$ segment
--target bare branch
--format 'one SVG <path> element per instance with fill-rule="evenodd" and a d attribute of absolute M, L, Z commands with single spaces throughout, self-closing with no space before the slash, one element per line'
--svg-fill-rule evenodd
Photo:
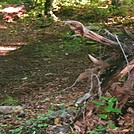
<path fill-rule="evenodd" d="M 96 79 L 97 79 L 98 87 L 98 95 L 101 96 L 102 95 L 101 86 L 101 81 L 99 79 L 99 75 L 93 73 L 91 76 L 91 84 L 90 88 L 89 93 L 93 92 L 93 83 L 94 85 L 93 80 L 94 75 Z"/>
<path fill-rule="evenodd" d="M 64 89 L 61 91 L 63 92 L 74 87 L 77 83 L 78 81 L 78 79 L 75 80 L 75 81 L 71 86 Z"/>
<path fill-rule="evenodd" d="M 122 46 L 116 34 L 114 35 L 120 47 L 125 59 L 127 64 L 128 74 L 128 78 L 131 76 L 129 66 L 129 62 L 127 58 L 127 55 L 126 55 Z"/>
<path fill-rule="evenodd" d="M 94 32 L 90 30 L 86 29 L 86 27 L 81 23 L 77 21 L 69 20 L 70 21 L 66 21 L 65 24 L 65 25 L 69 25 L 71 29 L 75 31 L 75 34 L 81 36 L 86 37 L 90 39 L 98 42 L 107 46 L 112 47 L 116 49 L 120 49 L 119 48 L 118 42 L 116 42 L 112 40 L 106 38 L 98 34 L 97 34 Z M 134 47 L 133 45 L 129 46 L 133 49 L 129 49 L 128 46 L 127 46 L 123 43 L 121 43 L 123 48 L 126 53 L 130 54 L 134 54 L 134 50 L 133 52 Z"/>

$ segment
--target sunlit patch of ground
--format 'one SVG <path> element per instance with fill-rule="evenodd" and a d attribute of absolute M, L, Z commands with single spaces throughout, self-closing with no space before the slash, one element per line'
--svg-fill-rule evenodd
<path fill-rule="evenodd" d="M 21 47 L 9 46 L 0 46 L 0 55 L 7 55 L 9 52 L 14 51 L 20 48 Z"/>

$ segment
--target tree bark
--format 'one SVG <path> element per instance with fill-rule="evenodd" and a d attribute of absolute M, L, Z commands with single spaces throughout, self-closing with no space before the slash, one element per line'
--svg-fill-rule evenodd
<path fill-rule="evenodd" d="M 120 6 L 122 4 L 123 0 L 112 0 L 112 5 L 115 6 Z"/>
<path fill-rule="evenodd" d="M 46 0 L 45 5 L 45 15 L 50 15 L 52 11 L 52 6 L 53 0 Z"/>

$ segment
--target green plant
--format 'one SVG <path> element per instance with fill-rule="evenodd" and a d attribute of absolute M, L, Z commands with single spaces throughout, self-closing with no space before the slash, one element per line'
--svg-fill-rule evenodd
<path fill-rule="evenodd" d="M 93 103 L 100 107 L 102 107 L 103 111 L 102 113 L 98 114 L 97 115 L 102 119 L 109 119 L 110 115 L 114 113 L 119 114 L 121 114 L 121 110 L 120 109 L 115 107 L 115 104 L 117 100 L 118 99 L 114 97 L 110 98 L 109 98 L 102 96 L 100 98 L 104 101 L 93 101 Z"/>
<path fill-rule="evenodd" d="M 17 104 L 19 101 L 18 100 L 13 98 L 13 97 L 7 95 L 7 97 L 6 95 L 3 99 L 3 104 L 5 104 L 8 105 L 6 104 L 10 105 Z"/>
<path fill-rule="evenodd" d="M 94 130 L 89 133 L 91 134 L 98 134 L 100 133 L 95 130 Z"/>
<path fill-rule="evenodd" d="M 120 109 L 115 107 L 115 104 L 118 99 L 115 97 L 109 98 L 102 96 L 100 96 L 101 101 L 95 101 L 94 99 L 93 103 L 99 107 L 99 109 L 100 109 L 102 110 L 97 113 L 97 116 L 103 120 L 110 120 L 110 119 L 113 114 L 121 114 L 121 110 Z M 99 134 L 100 132 L 102 133 L 106 133 L 106 128 L 102 125 L 100 124 L 96 129 L 96 130 L 91 131 L 90 134 Z M 113 129 L 117 128 L 116 127 L 115 124 L 108 124 L 108 128 Z"/>
<path fill-rule="evenodd" d="M 45 114 L 37 114 L 36 117 L 33 117 L 24 121 L 23 122 L 19 127 L 9 130 L 9 132 L 15 134 L 13 133 L 17 134 L 16 133 L 18 134 L 25 133 L 37 133 L 39 134 L 43 132 L 45 127 L 47 127 L 50 123 L 51 125 L 51 121 L 46 115 L 47 113 L 52 114 L 53 114 L 53 111 L 51 110 L 47 110 L 49 111 Z M 19 118 L 18 120 L 20 120 Z"/>
<path fill-rule="evenodd" d="M 11 133 L 19 133 L 17 134 L 21 133 L 22 130 L 24 127 L 25 126 L 21 126 L 19 127 L 8 131 Z"/>
<path fill-rule="evenodd" d="M 90 130 L 90 134 L 101 134 L 99 133 L 103 134 L 106 133 L 106 129 L 105 126 L 101 125 L 98 125 L 96 129 L 91 131 Z M 111 129 L 115 129 L 116 126 L 114 124 L 110 124 L 109 127 Z"/>
<path fill-rule="evenodd" d="M 50 125 L 54 124 L 54 123 L 53 119 L 56 118 L 55 113 L 52 109 L 48 109 L 48 111 L 46 113 L 42 114 L 37 114 L 36 116 L 26 120 L 24 120 L 20 126 L 13 129 L 11 129 L 10 128 L 9 133 L 15 134 L 18 133 L 16 134 L 29 133 L 33 133 L 31 134 L 36 133 L 40 134 L 44 133 L 44 129 L 48 127 L 48 125 Z M 64 110 L 65 112 L 66 108 L 64 104 L 63 103 L 60 107 L 60 110 L 56 111 L 60 114 L 63 113 Z M 19 121 L 23 119 L 19 117 L 20 118 L 17 118 Z"/>
<path fill-rule="evenodd" d="M 131 8 L 127 5 L 123 5 L 119 7 L 113 6 L 111 4 L 111 7 L 110 5 L 108 9 L 112 17 L 113 16 L 120 16 L 124 17 L 128 15 L 129 13 L 129 9 L 131 12 Z"/>
<path fill-rule="evenodd" d="M 73 130 L 72 134 L 78 134 L 78 132 L 74 131 Z"/>
<path fill-rule="evenodd" d="M 105 126 L 104 126 L 100 124 L 101 125 L 98 125 L 96 129 L 91 131 L 90 130 L 90 134 L 101 134 L 99 133 L 104 134 L 106 133 L 106 129 Z M 115 129 L 117 127 L 113 124 L 110 124 L 108 127 L 111 129 Z"/>

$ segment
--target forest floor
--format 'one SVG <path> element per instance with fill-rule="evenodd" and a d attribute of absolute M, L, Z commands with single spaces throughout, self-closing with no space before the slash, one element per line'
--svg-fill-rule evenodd
<path fill-rule="evenodd" d="M 52 98 L 58 96 L 57 92 L 65 88 L 74 82 L 77 77 L 81 71 L 88 67 L 88 59 L 83 48 L 84 46 L 77 48 L 76 44 L 72 44 L 81 42 L 82 46 L 82 39 L 74 39 L 70 35 L 66 35 L 71 31 L 61 23 L 55 23 L 46 21 L 43 25 L 37 24 L 37 20 L 26 23 L 19 22 L 11 24 L 6 24 L 8 23 L 3 24 L 6 28 L 1 30 L 1 38 L 0 42 L 2 47 L 5 47 L 5 50 L 2 49 L 0 59 L 1 57 L 1 78 L 0 76 L 1 81 L 0 85 L 2 90 L 1 91 L 1 100 L 3 97 L 6 102 L 6 97 L 11 96 L 17 99 L 25 99 L 30 102 L 30 97 L 33 101 L 34 95 L 36 104 L 37 102 L 38 96 L 41 102 L 47 97 L 49 97 L 51 102 L 58 103 Z M 57 97 L 61 102 L 71 100 L 76 98 L 73 96 L 78 96 L 85 91 L 80 90 L 78 94 L 74 93 L 74 94 L 68 96 L 66 94 L 60 97 Z M 17 50 L 10 51 L 6 50 L 6 48 L 13 48 Z M 87 46 L 85 49 L 87 54 L 88 54 Z M 67 37 L 66 41 L 62 41 Z M 69 46 L 67 49 L 68 43 L 69 41 Z M 63 98 L 67 98 L 64 100 Z M 75 49 L 77 50 L 70 50 Z M 72 97 L 72 99 L 69 98 Z"/>
<path fill-rule="evenodd" d="M 103 55 L 107 49 L 102 49 L 98 43 L 84 39 L 81 37 L 72 37 L 73 33 L 70 29 L 61 22 L 52 22 L 46 19 L 37 18 L 25 21 L 19 21 L 11 23 L 0 22 L 0 77 L 0 105 L 20 105 L 25 107 L 30 114 L 22 118 L 29 118 L 36 115 L 38 113 L 44 113 L 48 111 L 48 109 L 57 109 L 62 103 L 67 107 L 74 107 L 74 103 L 89 90 L 87 87 L 87 82 L 83 81 L 72 88 L 65 92 L 60 92 L 64 89 L 72 85 L 79 75 L 81 73 L 87 68 L 91 65 L 91 63 L 87 55 L 93 53 L 103 58 L 103 57 L 107 56 L 110 52 L 104 56 Z M 0 124 L 13 124 L 19 126 L 20 121 L 15 121 L 15 117 L 7 117 L 11 121 L 4 122 L 3 120 Z M 120 32 L 121 28 L 118 24 L 116 27 L 109 26 L 109 29 L 118 33 Z M 97 30 L 105 26 L 101 24 L 94 24 L 99 25 Z M 132 26 L 129 26 L 130 30 L 132 31 Z M 17 49 L 12 51 L 8 49 Z M 9 129 L 10 128 L 15 128 L 10 125 Z"/>

